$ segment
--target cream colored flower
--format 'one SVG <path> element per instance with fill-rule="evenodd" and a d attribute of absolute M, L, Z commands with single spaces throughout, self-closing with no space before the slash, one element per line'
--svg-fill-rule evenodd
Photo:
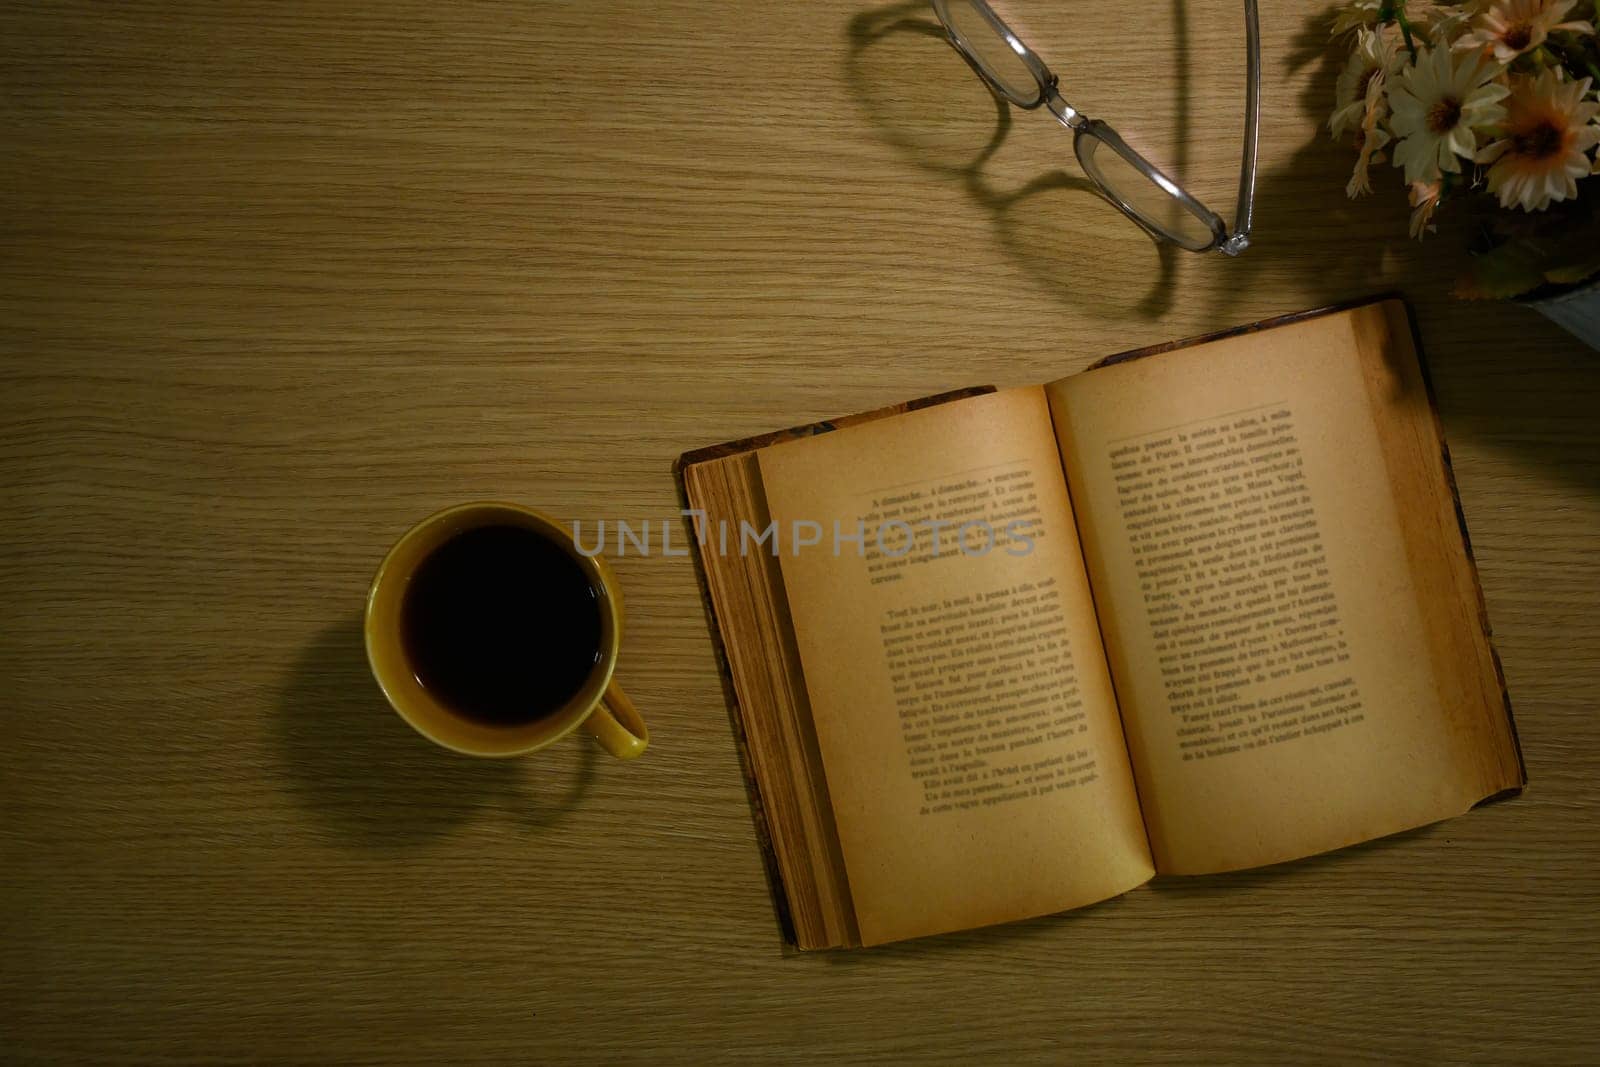
<path fill-rule="evenodd" d="M 1413 210 L 1410 217 L 1409 231 L 1411 237 L 1421 240 L 1426 232 L 1436 232 L 1437 227 L 1431 222 L 1438 205 L 1442 191 L 1442 181 L 1435 180 L 1430 182 L 1415 182 L 1410 185 L 1408 198 Z"/>
<path fill-rule="evenodd" d="M 1462 156 L 1470 160 L 1476 155 L 1478 130 L 1498 124 L 1506 113 L 1500 102 L 1508 93 L 1507 87 L 1494 80 L 1502 68 L 1483 61 L 1475 52 L 1456 57 L 1443 46 L 1421 51 L 1416 64 L 1405 67 L 1390 88 L 1391 129 L 1398 140 L 1394 150 L 1394 165 L 1404 167 L 1407 183 L 1434 179 L 1442 172 L 1460 172 Z"/>
<path fill-rule="evenodd" d="M 1340 139 L 1346 131 L 1360 127 L 1375 108 L 1380 105 L 1386 80 L 1399 64 L 1398 50 L 1393 38 L 1368 29 L 1358 30 L 1356 46 L 1337 80 L 1334 111 L 1327 124 L 1334 139 Z"/>
<path fill-rule="evenodd" d="M 1435 10 L 1426 23 L 1426 34 L 1434 41 L 1453 41 L 1470 20 L 1470 9 L 1440 8 Z"/>
<path fill-rule="evenodd" d="M 1578 0 L 1487 0 L 1478 10 L 1472 22 L 1472 28 L 1454 43 L 1456 50 L 1478 50 L 1502 63 L 1507 63 L 1542 44 L 1551 32 L 1560 31 L 1591 33 L 1595 30 L 1589 22 L 1564 20 Z"/>
<path fill-rule="evenodd" d="M 1332 36 L 1338 36 L 1352 29 L 1371 26 L 1377 22 L 1382 0 L 1354 0 L 1336 12 L 1331 32 Z"/>
<path fill-rule="evenodd" d="M 1346 187 L 1347 196 L 1352 199 L 1372 193 L 1369 166 L 1385 161 L 1385 155 L 1381 150 L 1391 139 L 1389 133 L 1377 125 L 1375 111 L 1372 125 L 1364 125 L 1357 130 L 1356 141 L 1358 156 L 1352 175 Z"/>
<path fill-rule="evenodd" d="M 1405 10 L 1406 21 L 1411 22 L 1411 30 L 1419 39 L 1449 37 L 1448 27 L 1455 27 L 1464 17 L 1458 7 L 1430 0 L 1406 0 Z M 1351 30 L 1377 26 L 1384 0 L 1352 0 L 1333 14 L 1333 27 L 1331 37 L 1348 34 Z M 1400 36 L 1400 27 L 1393 21 L 1383 29 Z M 1395 0 L 1397 8 L 1401 5 Z"/>
<path fill-rule="evenodd" d="M 1480 163 L 1492 163 L 1487 175 L 1489 192 L 1496 194 L 1503 207 L 1519 206 L 1525 211 L 1543 211 L 1553 202 L 1577 197 L 1577 180 L 1593 171 L 1587 153 L 1600 142 L 1600 126 L 1593 121 L 1600 112 L 1600 103 L 1585 101 L 1592 79 L 1565 83 L 1549 68 L 1536 78 L 1515 76 L 1500 139 L 1486 145 L 1476 158 Z"/>
<path fill-rule="evenodd" d="M 1336 37 L 1353 29 L 1373 26 L 1377 23 L 1384 0 L 1353 0 L 1336 12 L 1332 26 L 1331 35 Z M 1441 24 L 1457 16 L 1453 10 L 1435 3 L 1431 0 L 1410 0 L 1405 5 L 1405 11 L 1414 31 L 1420 31 L 1425 35 L 1436 35 Z"/>

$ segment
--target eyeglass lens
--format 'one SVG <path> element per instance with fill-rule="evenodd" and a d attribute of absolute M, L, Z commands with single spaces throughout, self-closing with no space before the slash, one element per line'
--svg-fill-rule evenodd
<path fill-rule="evenodd" d="M 1080 161 L 1088 173 L 1106 190 L 1132 210 L 1145 224 L 1186 248 L 1198 250 L 1211 246 L 1215 237 L 1209 223 L 1194 213 L 1178 198 L 1139 168 L 1112 143 L 1087 132 L 1081 134 L 1077 147 Z"/>
<path fill-rule="evenodd" d="M 1041 89 L 1032 71 L 992 22 L 969 0 L 948 0 L 944 7 L 948 25 L 956 34 L 988 77 L 1006 93 L 1018 101 L 1030 106 L 1041 98 Z"/>
<path fill-rule="evenodd" d="M 1216 238 L 1209 223 L 1190 209 L 1181 199 L 1138 167 L 1119 146 L 1085 131 L 1078 134 L 1078 155 L 1086 170 L 1105 190 L 1124 203 L 1145 225 L 1188 249 L 1201 250 L 1210 247 Z M 1003 92 L 1029 107 L 1043 95 L 1035 74 L 1003 34 L 972 0 L 944 0 L 939 6 L 946 22 L 985 73 Z"/>

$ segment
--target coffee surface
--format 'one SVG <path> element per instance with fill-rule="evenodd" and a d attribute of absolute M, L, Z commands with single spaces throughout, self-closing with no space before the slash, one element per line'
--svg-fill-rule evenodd
<path fill-rule="evenodd" d="M 560 711 L 583 686 L 601 660 L 600 592 L 568 550 L 536 531 L 508 524 L 467 530 L 446 541 L 419 565 L 407 588 L 401 608 L 404 649 L 417 680 L 440 702 L 464 717 L 490 725 L 522 725 Z"/>

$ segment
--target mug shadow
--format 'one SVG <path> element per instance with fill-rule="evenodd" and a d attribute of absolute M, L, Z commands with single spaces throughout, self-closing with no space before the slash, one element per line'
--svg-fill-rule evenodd
<path fill-rule="evenodd" d="M 289 791 L 317 824 L 345 845 L 381 849 L 418 845 L 464 825 L 478 810 L 493 800 L 524 828 L 540 828 L 553 823 L 585 794 L 593 777 L 596 745 L 582 738 L 539 753 L 539 779 L 553 765 L 549 780 L 567 783 L 547 797 L 529 782 L 533 775 L 524 759 L 479 759 L 450 752 L 419 736 L 390 709 L 368 670 L 360 615 L 325 628 L 301 653 L 278 699 L 277 736 Z"/>
<path fill-rule="evenodd" d="M 879 135 L 923 170 L 959 184 L 969 199 L 986 213 L 1001 249 L 1041 288 L 1079 308 L 1119 317 L 1158 318 L 1170 308 L 1175 296 L 1177 249 L 1141 233 L 1088 179 L 1055 168 L 1010 191 L 997 188 L 986 166 L 1012 131 L 1012 105 L 987 85 L 948 44 L 945 31 L 924 0 L 904 0 L 858 13 L 848 21 L 846 71 L 851 92 Z M 1098 284 L 1081 286 L 1078 269 L 1106 231 L 1120 240 L 1147 242 L 1156 261 L 1154 277 L 1148 289 L 1136 297 Z M 1177 72 L 1180 130 L 1187 134 L 1188 64 L 1186 50 L 1180 54 Z M 919 86 L 917 94 L 904 92 L 907 85 Z M 1188 154 L 1177 160 L 1180 172 Z M 1181 22 L 1183 1 L 1176 0 Z"/>

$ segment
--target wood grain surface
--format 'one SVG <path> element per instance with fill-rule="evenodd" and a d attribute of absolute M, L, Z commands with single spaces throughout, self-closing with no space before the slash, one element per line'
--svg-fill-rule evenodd
<path fill-rule="evenodd" d="M 1381 197 L 1352 205 L 1342 194 L 1350 156 L 1321 130 L 1335 73 L 1316 6 L 1268 0 L 1261 11 L 1266 76 L 1256 245 L 1237 261 L 1158 251 L 1084 186 L 1064 130 L 1042 115 L 1001 109 L 937 36 L 922 2 L 240 2 L 12 3 L 0 8 L 0 800 L 0 1056 L 11 1061 L 691 1061 L 1592 1060 L 1596 1052 L 1600 607 L 1600 358 L 1525 308 L 1451 300 L 1460 222 L 1420 246 L 1408 240 L 1396 172 L 1380 173 Z M 797 956 L 781 951 L 689 560 L 616 557 L 631 612 L 620 673 L 655 730 L 647 757 L 621 766 L 577 738 L 529 760 L 482 763 L 430 748 L 385 708 L 365 669 L 358 625 L 364 590 L 385 547 L 422 514 L 466 498 L 507 497 L 581 519 L 674 520 L 673 458 L 685 449 L 963 385 L 1038 383 L 1117 351 L 1385 289 L 1401 289 L 1417 308 L 1532 779 L 1526 797 L 1403 837 L 1263 872 L 1166 882 L 1078 913 L 867 952 Z M 1242 111 L 1242 22 L 1236 2 L 1015 0 L 1004 6 L 1083 111 L 1109 119 L 1229 216 Z"/>

